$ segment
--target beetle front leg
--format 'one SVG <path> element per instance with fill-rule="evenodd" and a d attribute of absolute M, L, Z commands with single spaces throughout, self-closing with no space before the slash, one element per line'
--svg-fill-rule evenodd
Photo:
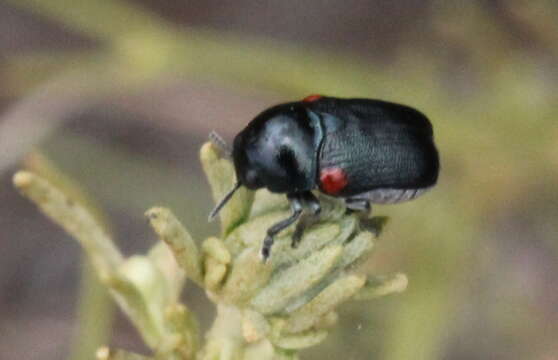
<path fill-rule="evenodd" d="M 319 201 L 314 195 L 314 194 L 309 191 L 301 194 L 301 201 L 303 201 L 303 208 L 309 212 L 303 215 L 301 219 L 298 223 L 292 237 L 291 247 L 296 248 L 300 242 L 305 229 L 312 225 L 318 220 L 321 210 L 321 206 Z"/>
<path fill-rule="evenodd" d="M 275 235 L 297 221 L 302 213 L 303 208 L 302 203 L 299 197 L 291 194 L 286 195 L 290 201 L 292 213 L 289 217 L 277 223 L 272 226 L 267 230 L 267 234 L 263 242 L 261 250 L 261 255 L 264 262 L 266 262 L 270 255 L 271 248 L 273 244 Z"/>

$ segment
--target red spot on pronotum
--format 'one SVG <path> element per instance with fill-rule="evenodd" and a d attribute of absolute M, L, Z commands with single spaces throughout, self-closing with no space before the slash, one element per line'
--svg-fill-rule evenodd
<path fill-rule="evenodd" d="M 323 97 L 322 96 L 322 95 L 317 94 L 313 94 L 306 97 L 301 101 L 306 102 L 313 102 L 318 100 Z"/>
<path fill-rule="evenodd" d="M 320 171 L 320 186 L 321 190 L 327 194 L 334 195 L 338 194 L 343 188 L 347 185 L 348 181 L 346 174 L 341 168 L 325 168 Z"/>

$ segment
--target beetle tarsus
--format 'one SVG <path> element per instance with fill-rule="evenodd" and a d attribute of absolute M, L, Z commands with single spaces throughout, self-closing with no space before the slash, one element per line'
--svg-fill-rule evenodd
<path fill-rule="evenodd" d="M 264 262 L 266 262 L 270 255 L 274 240 L 275 235 L 276 235 L 299 219 L 302 213 L 303 207 L 299 198 L 288 195 L 289 199 L 291 199 L 291 204 L 292 214 L 288 218 L 284 219 L 270 227 L 268 230 L 261 249 L 261 255 Z"/>
<path fill-rule="evenodd" d="M 274 242 L 273 237 L 268 234 L 265 238 L 262 246 L 261 251 L 262 261 L 265 263 L 268 259 L 270 255 L 271 248 Z"/>

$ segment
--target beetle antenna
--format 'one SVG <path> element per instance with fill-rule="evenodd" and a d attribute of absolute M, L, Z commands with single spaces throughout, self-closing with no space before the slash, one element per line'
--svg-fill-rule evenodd
<path fill-rule="evenodd" d="M 214 208 L 210 213 L 208 219 L 209 222 L 213 221 L 216 216 L 227 202 L 230 200 L 236 190 L 238 190 L 242 184 L 238 181 L 237 181 L 234 186 L 222 199 Z"/>
<path fill-rule="evenodd" d="M 217 147 L 220 151 L 222 151 L 227 158 L 231 158 L 232 156 L 232 150 L 230 147 L 222 137 L 214 131 L 211 131 L 209 135 L 209 139 L 211 143 Z"/>

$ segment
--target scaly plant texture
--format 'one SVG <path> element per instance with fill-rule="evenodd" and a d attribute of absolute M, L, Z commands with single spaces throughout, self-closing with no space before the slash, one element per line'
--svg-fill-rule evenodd
<path fill-rule="evenodd" d="M 294 228 L 289 228 L 278 236 L 269 261 L 263 264 L 259 255 L 261 242 L 269 226 L 288 214 L 289 207 L 285 197 L 262 190 L 254 192 L 244 189 L 238 191 L 220 214 L 221 237 L 208 237 L 199 246 L 169 209 L 157 207 L 145 212 L 153 229 L 161 240 L 146 254 L 124 258 L 105 229 L 100 216 L 72 190 L 31 171 L 20 171 L 14 177 L 14 183 L 21 193 L 38 205 L 45 214 L 76 238 L 90 259 L 99 278 L 121 309 L 130 319 L 154 354 L 149 357 L 103 347 L 97 351 L 97 359 L 208 359 L 298 359 L 298 351 L 321 343 L 337 321 L 336 307 L 349 300 L 368 300 L 406 289 L 407 280 L 404 274 L 369 276 L 359 267 L 369 256 L 386 218 L 369 217 L 347 212 L 343 202 L 321 196 L 322 210 L 320 220 L 308 226 L 297 249 L 290 246 Z M 215 199 L 219 200 L 235 181 L 233 165 L 210 142 L 201 148 L 201 160 Z M 216 319 L 202 342 L 194 314 L 178 299 L 186 279 L 205 289 L 207 296 L 217 307 Z"/>

